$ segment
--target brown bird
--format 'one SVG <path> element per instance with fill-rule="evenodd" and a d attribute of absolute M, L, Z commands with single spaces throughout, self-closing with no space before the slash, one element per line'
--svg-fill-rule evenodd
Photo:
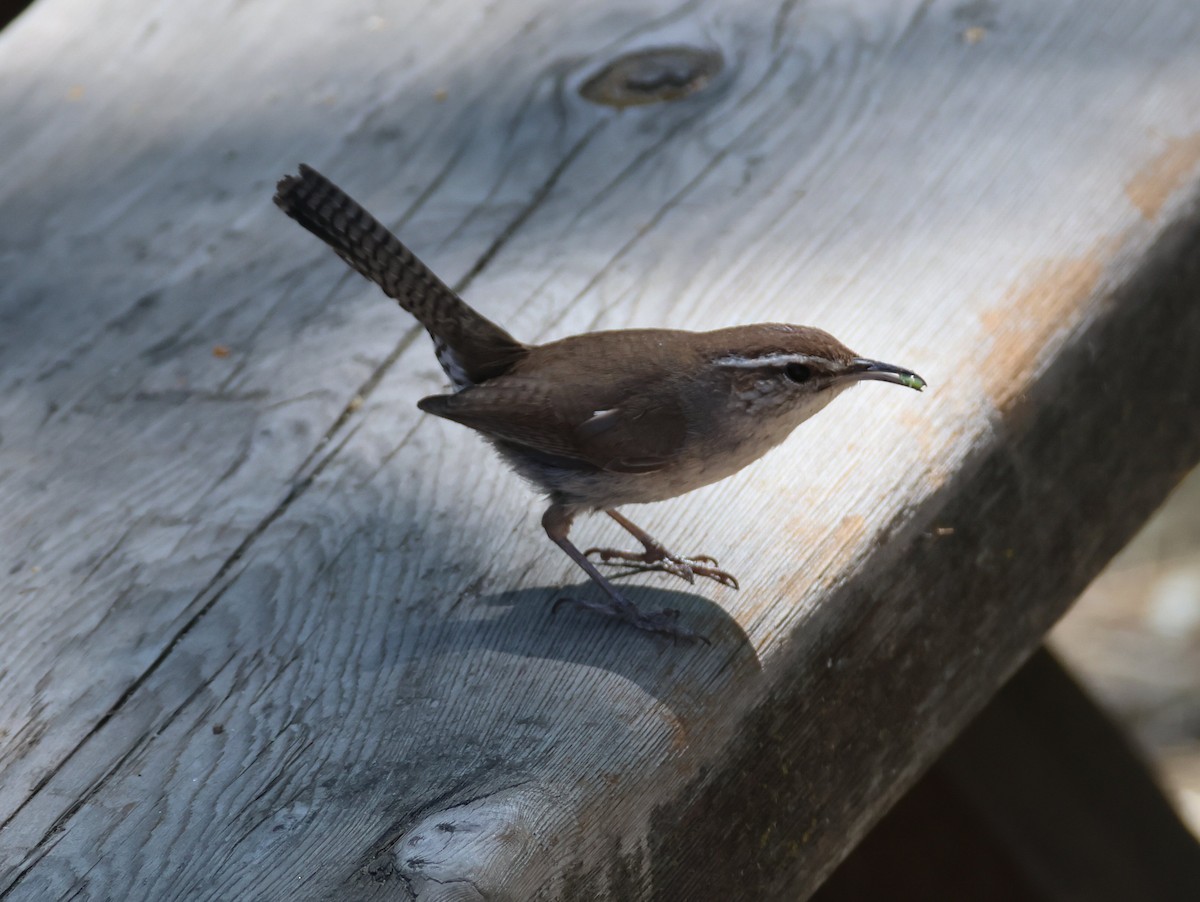
<path fill-rule="evenodd" d="M 691 582 L 699 575 L 737 589 L 737 581 L 708 556 L 678 557 L 616 510 L 620 506 L 668 499 L 728 477 L 762 456 L 845 389 L 864 380 L 881 380 L 921 390 L 926 382 L 910 370 L 859 357 L 822 329 L 782 324 L 759 324 L 696 332 L 668 329 L 634 329 L 586 333 L 539 345 L 525 345 L 473 309 L 352 198 L 312 168 L 301 165 L 298 175 L 280 180 L 274 200 L 282 210 L 331 247 L 352 268 L 381 287 L 429 331 L 440 363 L 456 391 L 421 399 L 419 409 L 467 425 L 483 435 L 518 473 L 547 495 L 550 503 L 541 521 L 549 537 L 573 559 L 604 592 L 603 600 L 569 599 L 641 629 L 677 638 L 704 638 L 679 624 L 677 609 L 643 613 L 597 569 L 588 556 L 642 570 L 663 570 Z M 639 553 L 596 548 L 582 553 L 567 537 L 574 517 L 582 511 L 604 511 L 643 546 Z"/>

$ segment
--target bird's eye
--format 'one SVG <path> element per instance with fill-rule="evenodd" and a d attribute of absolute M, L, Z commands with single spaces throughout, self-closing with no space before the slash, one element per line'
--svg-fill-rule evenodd
<path fill-rule="evenodd" d="M 813 377 L 814 373 L 811 367 L 803 364 L 793 362 L 788 364 L 785 369 L 785 375 L 792 382 L 800 384 L 807 382 Z"/>

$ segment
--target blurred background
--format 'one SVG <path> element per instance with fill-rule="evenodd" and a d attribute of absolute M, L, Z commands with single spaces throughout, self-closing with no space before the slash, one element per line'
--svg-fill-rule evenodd
<path fill-rule="evenodd" d="M 1103 572 L 1051 634 L 1051 646 L 1097 699 L 1120 721 L 1158 773 L 1162 785 L 1193 833 L 1200 837 L 1200 472 L 1194 470 L 1137 537 Z"/>

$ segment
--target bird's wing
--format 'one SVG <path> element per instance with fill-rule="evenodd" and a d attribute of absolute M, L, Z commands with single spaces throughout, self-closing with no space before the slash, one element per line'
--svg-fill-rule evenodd
<path fill-rule="evenodd" d="M 505 376 L 451 395 L 430 396 L 418 402 L 421 410 L 464 424 L 487 436 L 612 472 L 647 473 L 665 468 L 677 456 L 687 433 L 681 417 L 656 403 L 645 393 L 582 391 L 543 379 Z"/>

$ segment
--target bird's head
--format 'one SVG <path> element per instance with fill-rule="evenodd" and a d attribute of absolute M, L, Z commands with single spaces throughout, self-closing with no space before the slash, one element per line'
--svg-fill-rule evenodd
<path fill-rule="evenodd" d="M 763 324 L 727 329 L 714 333 L 710 360 L 722 383 L 726 383 L 733 398 L 744 406 L 747 413 L 760 416 L 783 415 L 795 425 L 817 412 L 848 387 L 867 380 L 887 382 L 919 390 L 925 387 L 926 381 L 910 370 L 876 360 L 860 357 L 828 333 L 816 328 L 779 324 Z"/>

